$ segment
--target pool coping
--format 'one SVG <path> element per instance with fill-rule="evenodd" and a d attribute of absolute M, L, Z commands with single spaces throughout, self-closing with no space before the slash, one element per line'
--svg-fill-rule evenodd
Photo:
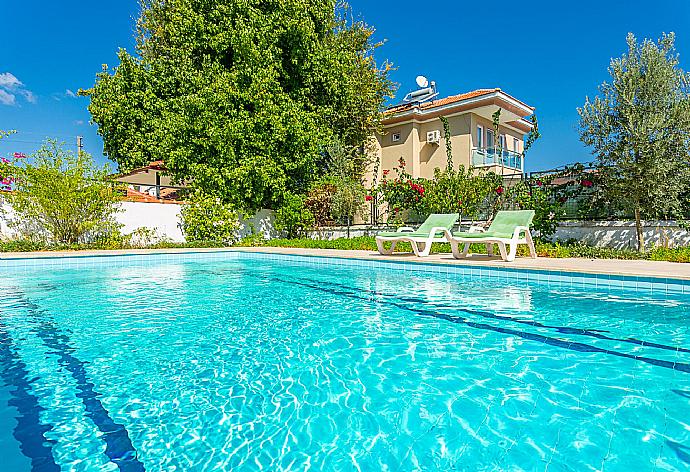
<path fill-rule="evenodd" d="M 656 261 L 637 260 L 560 258 L 518 258 L 513 262 L 504 262 L 496 257 L 490 258 L 485 255 L 477 255 L 461 260 L 454 259 L 451 254 L 433 254 L 422 259 L 411 254 L 396 254 L 389 256 L 383 256 L 375 252 L 364 250 L 341 250 L 269 247 L 230 247 L 228 248 L 190 248 L 72 251 L 13 253 L 0 253 L 0 261 L 35 259 L 52 259 L 171 254 L 180 254 L 244 253 L 286 255 L 308 257 L 317 257 L 368 261 L 449 266 L 478 269 L 487 268 L 498 270 L 534 272 L 541 273 L 591 275 L 690 281 L 690 264 Z"/>

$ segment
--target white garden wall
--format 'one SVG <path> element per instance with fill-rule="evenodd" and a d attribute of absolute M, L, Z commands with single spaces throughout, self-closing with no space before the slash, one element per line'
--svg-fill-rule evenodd
<path fill-rule="evenodd" d="M 593 222 L 574 221 L 570 222 L 562 222 L 551 240 L 564 242 L 570 240 L 576 240 L 589 245 L 620 249 L 636 247 L 636 236 L 635 223 L 630 221 L 607 221 Z M 690 246 L 690 233 L 680 228 L 674 221 L 647 221 L 644 227 L 644 233 L 647 247 L 658 246 L 674 247 L 681 246 Z M 321 230 L 309 232 L 307 237 L 329 240 L 346 237 L 346 228 L 336 227 L 338 228 L 325 228 Z M 378 231 L 395 229 L 380 226 L 376 227 L 361 225 L 351 226 L 350 237 L 375 235 Z"/>
<path fill-rule="evenodd" d="M 140 228 L 147 228 L 155 230 L 158 237 L 174 242 L 184 242 L 185 239 L 180 226 L 180 211 L 183 205 L 177 204 L 170 204 L 135 202 L 121 202 L 120 210 L 115 216 L 116 221 L 122 225 L 121 231 L 125 234 L 129 234 Z M 267 239 L 278 236 L 273 227 L 273 212 L 269 210 L 261 210 L 254 217 L 242 220 L 238 236 L 245 237 L 255 233 L 260 233 Z M 0 237 L 11 238 L 16 236 L 15 232 L 8 226 L 8 221 L 14 217 L 11 207 L 5 203 L 0 203 Z"/>
<path fill-rule="evenodd" d="M 150 228 L 156 230 L 158 236 L 174 242 L 184 242 L 184 237 L 181 230 L 179 217 L 180 213 L 181 205 L 177 204 L 143 203 L 144 202 L 121 202 L 121 211 L 116 214 L 116 220 L 123 226 L 121 230 L 123 234 L 128 234 L 139 228 Z"/>
<path fill-rule="evenodd" d="M 8 221 L 12 219 L 14 215 L 13 211 L 10 205 L 4 202 L 0 201 L 0 237 L 12 237 L 14 233 L 8 226 Z"/>

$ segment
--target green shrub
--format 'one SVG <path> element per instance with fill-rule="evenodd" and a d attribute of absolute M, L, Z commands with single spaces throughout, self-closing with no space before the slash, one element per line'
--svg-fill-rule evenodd
<path fill-rule="evenodd" d="M 448 168 L 444 170 L 436 169 L 434 179 L 426 182 L 425 187 L 424 197 L 420 205 L 421 210 L 424 214 L 439 213 L 460 213 L 464 219 L 474 219 L 490 216 L 498 196 L 495 190 L 501 186 L 502 178 L 493 172 L 476 174 L 472 168 L 465 170 L 464 166 L 460 166 L 458 170 Z"/>
<path fill-rule="evenodd" d="M 556 231 L 559 219 L 565 215 L 564 204 L 556 199 L 550 187 L 549 178 L 540 179 L 536 179 L 524 180 L 505 190 L 499 203 L 500 207 L 506 209 L 514 209 L 535 210 L 535 215 L 532 227 L 537 233 L 539 238 L 543 240 L 552 236 Z"/>
<path fill-rule="evenodd" d="M 228 204 L 223 202 L 219 198 L 197 191 L 193 191 L 181 209 L 181 227 L 187 241 L 216 241 L 226 243 L 230 243 L 236 240 L 238 230 L 240 226 L 240 213 Z"/>
<path fill-rule="evenodd" d="M 275 228 L 279 231 L 286 233 L 288 238 L 294 238 L 304 234 L 304 231 L 313 226 L 314 222 L 314 216 L 305 204 L 305 198 L 299 195 L 289 194 L 284 198 L 282 206 L 275 212 Z"/>
<path fill-rule="evenodd" d="M 50 243 L 39 241 L 22 239 L 18 240 L 0 241 L 0 252 L 27 252 L 50 251 L 73 251 L 96 250 L 111 250 L 148 249 L 189 248 L 204 248 L 225 247 L 227 244 L 216 241 L 193 241 L 182 243 L 177 243 L 169 241 L 160 241 L 150 245 L 132 244 L 127 243 L 126 238 L 120 240 L 114 239 L 100 240 L 89 243 L 66 244 L 58 243 Z"/>
<path fill-rule="evenodd" d="M 353 178 L 342 177 L 337 179 L 336 184 L 336 190 L 332 197 L 331 206 L 331 213 L 335 219 L 347 225 L 348 229 L 348 237 L 349 235 L 349 228 L 356 214 L 364 217 L 366 210 L 366 205 L 367 192 L 361 182 Z"/>
<path fill-rule="evenodd" d="M 10 183 L 13 192 L 4 195 L 16 214 L 10 225 L 25 238 L 44 241 L 50 243 L 70 244 L 85 243 L 119 230 L 113 216 L 118 210 L 119 196 L 111 182 L 107 181 L 108 169 L 96 165 L 89 154 L 82 152 L 76 154 L 63 148 L 62 144 L 50 139 L 28 159 L 17 153 L 13 162 L 4 162 L 0 171 L 4 180 Z"/>
<path fill-rule="evenodd" d="M 656 261 L 666 261 L 682 263 L 686 263 L 690 262 L 690 247 L 672 248 L 673 249 L 667 248 L 659 247 L 652 250 L 649 254 L 649 259 Z"/>

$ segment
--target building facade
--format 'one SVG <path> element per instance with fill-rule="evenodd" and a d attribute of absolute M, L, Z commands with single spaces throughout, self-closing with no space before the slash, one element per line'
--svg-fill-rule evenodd
<path fill-rule="evenodd" d="M 416 103 L 398 106 L 386 111 L 381 132 L 376 134 L 374 146 L 379 161 L 377 180 L 381 180 L 384 171 L 395 169 L 401 158 L 405 160 L 407 172 L 415 178 L 433 178 L 435 168 L 443 169 L 448 165 L 442 117 L 448 119 L 455 169 L 461 165 L 506 176 L 515 176 L 524 172 L 524 138 L 532 129 L 532 123 L 526 118 L 534 114 L 534 108 L 518 100 L 499 89 L 483 89 L 424 103 Z M 497 148 L 492 114 L 501 109 Z"/>

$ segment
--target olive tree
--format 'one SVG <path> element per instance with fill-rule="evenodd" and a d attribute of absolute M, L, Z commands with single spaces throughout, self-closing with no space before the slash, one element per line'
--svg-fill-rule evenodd
<path fill-rule="evenodd" d="M 679 59 L 674 47 L 674 34 L 667 34 L 656 42 L 647 39 L 639 44 L 634 35 L 627 36 L 628 52 L 621 57 L 612 60 L 609 69 L 612 81 L 603 83 L 599 88 L 601 95 L 586 101 L 583 107 L 578 109 L 580 117 L 579 125 L 581 140 L 592 149 L 598 160 L 600 189 L 606 200 L 627 210 L 635 216 L 638 250 L 644 250 L 645 244 L 641 221 L 646 218 L 673 218 L 682 215 L 682 195 L 690 182 L 690 75 L 679 68 Z"/>
<path fill-rule="evenodd" d="M 358 173 L 357 159 L 352 157 L 357 155 L 357 149 L 348 149 L 339 142 L 329 144 L 327 150 L 330 160 L 328 166 L 328 180 L 336 187 L 331 199 L 330 212 L 335 219 L 345 222 L 347 229 L 347 237 L 350 238 L 350 228 L 354 218 L 358 214 L 364 216 L 367 196 L 367 192 Z"/>

